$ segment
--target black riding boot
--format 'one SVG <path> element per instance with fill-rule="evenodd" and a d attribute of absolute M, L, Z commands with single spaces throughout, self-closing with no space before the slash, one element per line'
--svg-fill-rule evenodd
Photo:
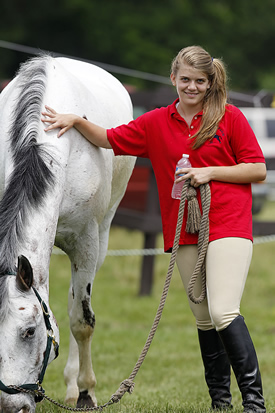
<path fill-rule="evenodd" d="M 203 362 L 205 370 L 205 379 L 209 389 L 209 393 L 212 401 L 212 409 L 225 409 L 232 408 L 231 401 L 232 397 L 230 391 L 230 381 L 231 367 L 226 352 L 219 336 L 215 329 L 205 331 L 198 329 L 199 340 Z"/>
<path fill-rule="evenodd" d="M 257 356 L 249 333 L 243 318 L 242 316 L 237 316 L 227 328 L 219 332 L 221 339 L 226 350 L 231 364 L 237 380 L 238 385 L 242 395 L 244 410 L 247 413 L 262 413 L 266 412 L 263 395 L 261 377 L 258 364 Z"/>

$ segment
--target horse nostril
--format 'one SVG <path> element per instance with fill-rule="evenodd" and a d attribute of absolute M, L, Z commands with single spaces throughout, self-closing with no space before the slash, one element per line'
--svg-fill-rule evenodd
<path fill-rule="evenodd" d="M 23 406 L 22 409 L 17 413 L 29 413 L 30 411 L 30 406 Z"/>

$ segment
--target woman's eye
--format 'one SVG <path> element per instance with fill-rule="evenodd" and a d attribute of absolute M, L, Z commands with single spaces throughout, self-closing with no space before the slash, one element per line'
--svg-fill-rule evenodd
<path fill-rule="evenodd" d="M 34 328 L 30 328 L 25 331 L 22 335 L 22 337 L 23 339 L 28 338 L 32 338 L 34 336 L 35 332 L 35 328 L 33 327 Z"/>

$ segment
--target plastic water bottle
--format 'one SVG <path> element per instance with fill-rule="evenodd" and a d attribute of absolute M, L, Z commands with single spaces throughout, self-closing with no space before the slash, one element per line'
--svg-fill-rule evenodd
<path fill-rule="evenodd" d="M 185 181 L 184 180 L 177 183 L 175 181 L 172 189 L 172 193 L 171 195 L 173 199 L 181 199 L 181 195 L 182 189 L 183 186 Z M 189 159 L 189 155 L 187 154 L 183 154 L 181 159 L 177 163 L 175 172 L 177 172 L 178 169 L 185 168 L 191 168 L 191 164 Z M 182 174 L 175 176 L 175 179 L 179 177 L 184 175 L 185 174 Z"/>

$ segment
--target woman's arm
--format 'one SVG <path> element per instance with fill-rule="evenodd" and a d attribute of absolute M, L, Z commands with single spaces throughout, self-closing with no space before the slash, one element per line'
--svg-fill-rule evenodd
<path fill-rule="evenodd" d="M 177 179 L 177 183 L 182 180 L 190 179 L 193 186 L 197 187 L 202 184 L 206 183 L 212 180 L 227 182 L 232 183 L 250 183 L 264 180 L 266 177 L 266 165 L 263 163 L 243 163 L 232 166 L 219 166 L 196 168 L 185 168 L 177 170 L 177 174 L 186 174 L 182 177 Z"/>
<path fill-rule="evenodd" d="M 110 149 L 112 148 L 107 138 L 107 133 L 106 129 L 94 124 L 87 120 L 79 116 L 72 114 L 59 114 L 53 109 L 45 105 L 47 111 L 41 113 L 44 117 L 40 120 L 45 123 L 50 123 L 50 125 L 44 129 L 46 132 L 57 128 L 61 128 L 57 136 L 60 137 L 67 131 L 73 127 L 79 131 L 86 139 L 96 146 Z"/>

